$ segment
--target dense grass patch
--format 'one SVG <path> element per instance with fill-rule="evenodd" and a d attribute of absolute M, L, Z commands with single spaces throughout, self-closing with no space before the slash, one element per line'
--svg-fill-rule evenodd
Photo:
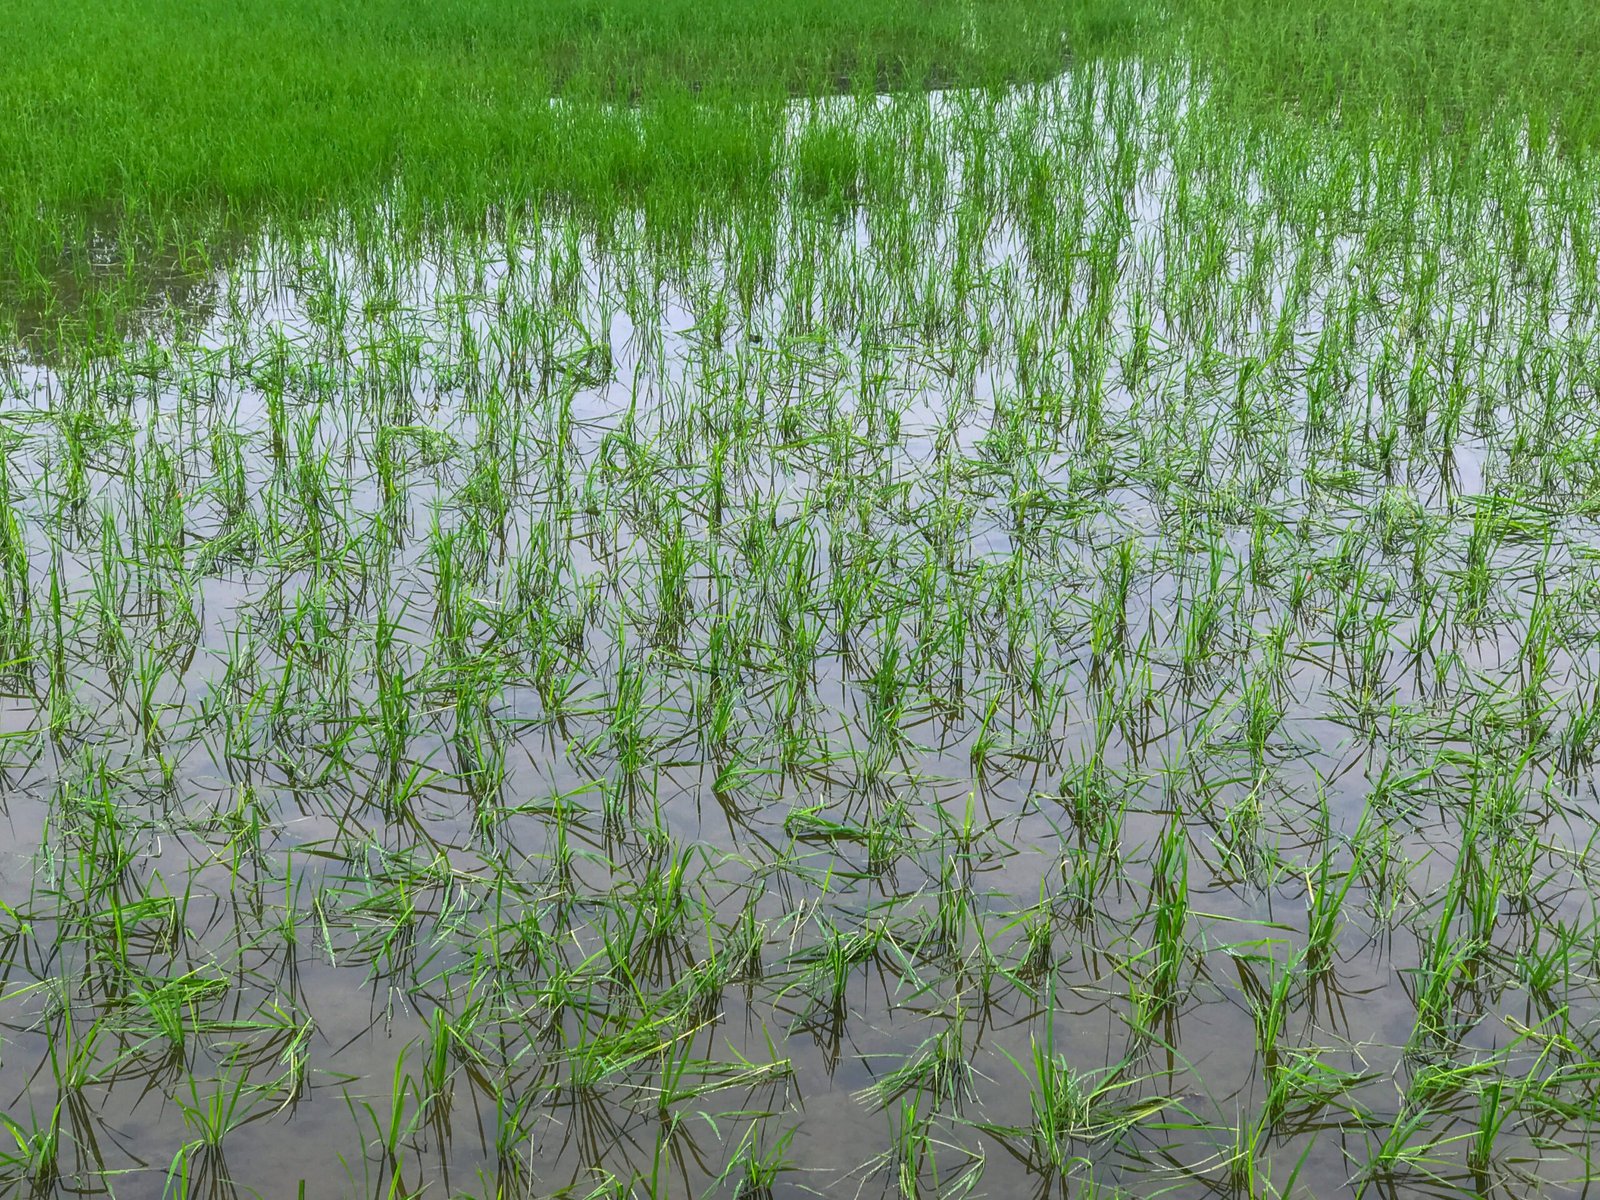
<path fill-rule="evenodd" d="M 1600 139 L 1600 6 L 1577 0 L 1533 0 L 1514 4 L 1481 0 L 1171 0 L 1188 48 L 1233 100 L 1249 105 L 1285 104 L 1316 120 L 1335 119 L 1355 127 L 1374 119 L 1397 122 L 1402 130 L 1434 139 L 1456 134 L 1462 147 L 1471 144 L 1471 131 L 1507 110 L 1532 122 L 1536 140 L 1557 131 L 1571 148 L 1591 149 Z"/>
<path fill-rule="evenodd" d="M 1074 43 L 1097 44 L 1124 22 L 1121 0 L 1008 0 L 979 4 L 932 4 L 922 0 L 784 0 L 777 3 L 562 0 L 539 4 L 457 0 L 440 3 L 200 3 L 195 0 L 123 0 L 106 4 L 70 2 L 54 5 L 9 2 L 0 7 L 9 60 L 0 88 L 0 229 L 15 270 L 26 274 L 45 252 L 81 245 L 87 220 L 132 216 L 136 227 L 186 213 L 200 218 L 361 204 L 402 177 L 410 193 L 439 205 L 471 206 L 532 192 L 627 202 L 658 184 L 710 196 L 767 182 L 759 141 L 771 142 L 777 119 L 770 102 L 796 92 L 987 83 L 1042 77 L 1062 70 Z M 687 99 L 735 96 L 746 108 L 736 116 L 685 116 Z M 642 130 L 607 106 L 641 102 L 652 110 Z"/>
<path fill-rule="evenodd" d="M 1192 62 L 1222 98 L 1248 113 L 1380 127 L 1414 152 L 1508 114 L 1585 149 L 1600 133 L 1591 75 L 1600 25 L 1594 6 L 1559 0 L 1506 7 L 1486 0 L 1314 0 L 1006 0 L 982 4 L 900 0 L 770 4 L 557 0 L 553 3 L 327 4 L 296 0 L 267 7 L 179 0 L 52 4 L 0 4 L 10 58 L 0 85 L 0 292 L 27 305 L 26 325 L 53 325 L 66 313 L 127 307 L 107 290 L 149 290 L 152 279 L 200 271 L 234 234 L 274 222 L 363 210 L 385 196 L 420 216 L 476 220 L 495 206 L 540 197 L 610 211 L 638 204 L 680 215 L 769 195 L 783 99 L 793 94 L 1009 83 L 1057 74 L 1071 58 L 1136 52 L 1147 63 Z"/>

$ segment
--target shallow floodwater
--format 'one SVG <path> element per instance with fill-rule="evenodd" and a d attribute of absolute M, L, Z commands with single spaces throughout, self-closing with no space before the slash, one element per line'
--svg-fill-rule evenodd
<path fill-rule="evenodd" d="M 1023 93 L 797 103 L 781 200 L 686 241 L 663 239 L 644 215 L 599 229 L 577 216 L 526 212 L 487 231 L 373 242 L 368 224 L 256 245 L 216 278 L 209 304 L 157 315 L 116 360 L 13 357 L 5 370 L 1 790 L 10 836 L 0 856 L 0 1101 L 15 1130 L 14 1191 L 119 1195 L 1013 1195 L 1396 1194 L 1583 1191 L 1593 1111 L 1596 1006 L 1594 634 L 1600 603 L 1594 482 L 1595 208 L 1583 182 L 1513 138 L 1485 145 L 1471 185 L 1440 161 L 1221 123 L 1194 82 L 1105 66 Z M 899 153 L 847 177 L 803 168 L 832 137 Z"/>

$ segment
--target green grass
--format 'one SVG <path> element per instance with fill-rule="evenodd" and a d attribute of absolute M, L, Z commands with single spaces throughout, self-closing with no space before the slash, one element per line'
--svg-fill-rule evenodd
<path fill-rule="evenodd" d="M 1508 7 L 1493 0 L 1397 0 L 1393 3 L 1340 0 L 1285 3 L 1280 0 L 1173 0 L 1171 7 L 1198 62 L 1210 67 L 1224 97 L 1251 107 L 1280 104 L 1313 121 L 1337 119 L 1347 123 L 1381 119 L 1428 132 L 1436 151 L 1469 144 L 1476 131 L 1500 117 L 1531 122 L 1536 143 L 1555 133 L 1572 149 L 1590 153 L 1600 141 L 1600 99 L 1593 85 L 1595 37 L 1600 34 L 1600 14 L 1580 0 L 1537 0 Z"/>
<path fill-rule="evenodd" d="M 780 156 L 780 99 L 798 93 L 1014 83 L 1051 77 L 1069 62 L 1110 54 L 1195 66 L 1217 97 L 1257 114 L 1424 129 L 1436 145 L 1469 144 L 1474 129 L 1509 119 L 1586 153 L 1600 135 L 1600 110 L 1588 78 L 1600 17 L 1579 0 L 1534 0 L 1509 12 L 1489 0 L 1405 0 L 1397 5 L 1331 0 L 1306 5 L 1260 0 L 1016 0 L 979 4 L 897 0 L 767 4 L 561 0 L 536 6 L 457 0 L 445 3 L 205 5 L 177 0 L 126 0 L 108 5 L 14 3 L 1 9 L 13 60 L 0 89 L 0 283 L 27 328 L 55 327 L 65 316 L 103 326 L 138 297 L 181 291 L 262 225 L 364 213 L 380 201 L 414 221 L 475 220 L 510 203 L 572 203 L 605 213 L 644 204 L 671 222 L 695 221 L 730 203 L 761 204 Z M 803 150 L 820 187 L 837 166 L 877 152 L 828 135 Z"/>
<path fill-rule="evenodd" d="M 768 180 L 779 115 L 773 103 L 797 92 L 988 83 L 1053 75 L 1079 44 L 1093 49 L 1128 24 L 1123 4 L 1103 0 L 1004 0 L 1000 3 L 934 5 L 918 0 L 792 0 L 771 4 L 565 0 L 539 4 L 457 0 L 443 3 L 326 4 L 302 0 L 271 6 L 132 0 L 103 5 L 9 3 L 0 9 L 14 63 L 0 87 L 0 225 L 10 279 L 70 281 L 91 237 L 134 237 L 153 271 L 183 271 L 199 263 L 229 229 L 368 206 L 397 190 L 414 212 L 479 214 L 508 200 L 555 199 L 612 208 L 651 199 L 684 203 L 762 191 Z"/>

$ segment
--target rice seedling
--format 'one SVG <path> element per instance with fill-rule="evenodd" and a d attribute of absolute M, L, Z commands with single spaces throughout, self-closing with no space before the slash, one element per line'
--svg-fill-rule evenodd
<path fill-rule="evenodd" d="M 60 1167 L 61 1111 L 58 1106 L 43 1125 L 35 1117 L 27 1127 L 8 1117 L 3 1122 L 14 1143 L 14 1148 L 0 1153 L 0 1165 L 9 1176 L 30 1186 L 38 1193 L 48 1192 L 59 1177 Z"/>
<path fill-rule="evenodd" d="M 766 1139 L 753 1129 L 736 1149 L 724 1177 L 735 1181 L 734 1195 L 740 1200 L 768 1200 L 774 1193 L 774 1185 L 789 1164 L 786 1155 L 793 1136 L 793 1130 L 786 1130 L 776 1138 Z"/>
<path fill-rule="evenodd" d="M 225 1138 L 249 1118 L 249 1107 L 244 1095 L 245 1081 L 241 1075 L 228 1087 L 219 1082 L 209 1095 L 202 1097 L 193 1077 L 188 1082 L 188 1096 L 175 1099 L 191 1138 L 180 1147 L 168 1171 L 167 1191 L 182 1196 L 215 1190 L 219 1184 L 230 1186 L 223 1152 Z"/>

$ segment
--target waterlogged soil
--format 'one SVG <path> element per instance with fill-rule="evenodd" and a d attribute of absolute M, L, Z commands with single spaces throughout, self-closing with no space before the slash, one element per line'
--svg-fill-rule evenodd
<path fill-rule="evenodd" d="M 0 1085 L 9 1194 L 316 1196 L 1085 1195 L 1580 1194 L 1588 1175 L 1597 1082 L 1594 634 L 1600 614 L 1593 181 L 1509 129 L 1485 136 L 1470 162 L 1224 122 L 1192 81 L 1106 66 L 1016 93 L 796 103 L 792 163 L 770 207 L 665 240 L 643 215 L 601 228 L 545 209 L 436 238 L 269 238 L 226 267 L 202 307 L 166 312 L 113 357 L 8 359 L 4 408 L 3 625 Z M 900 151 L 836 171 L 826 151 L 841 140 Z"/>

